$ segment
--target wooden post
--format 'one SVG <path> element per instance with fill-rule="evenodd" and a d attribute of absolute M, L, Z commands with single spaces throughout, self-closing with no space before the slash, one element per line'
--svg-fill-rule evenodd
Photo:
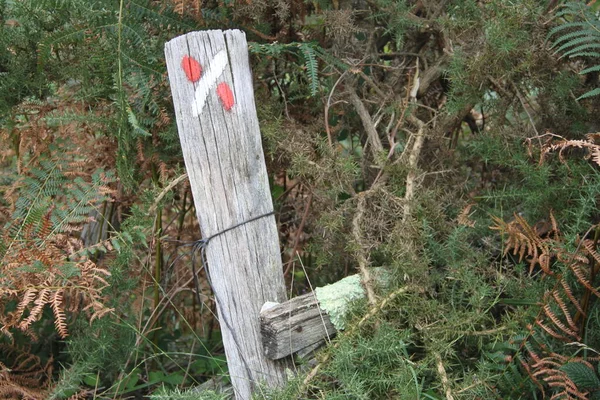
<path fill-rule="evenodd" d="M 243 224 L 213 238 L 207 246 L 206 253 L 210 281 L 215 296 L 229 371 L 237 399 L 249 399 L 258 383 L 275 386 L 285 383 L 285 370 L 290 360 L 273 361 L 265 357 L 261 341 L 259 318 L 260 308 L 266 301 L 281 302 L 286 300 L 277 229 L 274 216 L 259 217 L 273 211 L 256 110 L 245 34 L 238 30 L 223 31 L 215 30 L 191 33 L 175 38 L 165 45 L 166 60 L 181 144 L 203 238 L 209 237 L 239 224 Z"/>
<path fill-rule="evenodd" d="M 266 304 L 260 312 L 263 347 L 268 358 L 275 359 L 280 359 L 293 354 L 309 353 L 345 327 L 346 314 L 352 302 L 367 297 L 361 282 L 361 276 L 357 274 L 346 277 L 341 280 L 323 287 L 317 287 L 314 291 L 292 299 L 280 304 Z M 375 281 L 379 286 L 388 287 L 389 275 L 383 268 L 374 268 L 372 272 Z M 397 290 L 396 295 L 405 290 Z"/>

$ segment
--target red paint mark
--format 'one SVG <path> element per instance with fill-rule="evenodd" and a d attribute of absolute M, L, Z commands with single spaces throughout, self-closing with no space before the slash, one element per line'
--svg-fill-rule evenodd
<path fill-rule="evenodd" d="M 192 57 L 186 56 L 183 57 L 182 63 L 182 67 L 189 81 L 193 82 L 197 82 L 200 78 L 202 74 L 202 68 L 199 62 Z"/>
<path fill-rule="evenodd" d="M 234 99 L 233 94 L 228 84 L 224 82 L 220 82 L 217 87 L 217 94 L 220 99 L 225 110 L 230 111 L 234 104 Z"/>
<path fill-rule="evenodd" d="M 181 65 L 188 80 L 194 83 L 198 82 L 195 92 L 192 104 L 192 113 L 195 117 L 201 114 L 210 91 L 212 91 L 224 72 L 228 63 L 227 52 L 223 49 L 217 53 L 207 65 L 206 71 L 204 71 L 201 64 L 193 57 L 187 55 L 183 56 Z M 233 94 L 229 85 L 225 82 L 220 82 L 216 88 L 216 93 L 220 100 L 223 107 L 226 111 L 230 111 L 235 103 Z"/>

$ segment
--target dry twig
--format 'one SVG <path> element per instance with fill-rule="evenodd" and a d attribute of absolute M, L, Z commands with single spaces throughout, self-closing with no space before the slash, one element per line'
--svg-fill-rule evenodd
<path fill-rule="evenodd" d="M 374 159 L 377 159 L 379 154 L 383 151 L 383 146 L 373 122 L 371 116 L 362 101 L 358 96 L 353 87 L 349 87 L 348 90 L 349 99 L 356 110 L 362 122 L 364 128 L 367 134 L 369 144 L 371 145 L 371 151 Z"/>
<path fill-rule="evenodd" d="M 452 392 L 446 371 L 444 366 L 442 362 L 441 355 L 436 352 L 435 354 L 437 370 L 438 374 L 439 374 L 443 389 L 444 389 L 446 400 L 454 400 Z"/>
<path fill-rule="evenodd" d="M 411 202 L 414 196 L 414 192 L 416 177 L 416 169 L 421 150 L 424 142 L 424 136 L 423 132 L 425 127 L 425 123 L 413 115 L 409 115 L 407 118 L 409 122 L 415 124 L 418 128 L 412 148 L 409 154 L 409 158 L 408 163 L 409 171 L 407 175 L 406 182 L 405 202 L 402 223 L 406 222 L 410 217 L 412 211 L 411 206 Z"/>
<path fill-rule="evenodd" d="M 369 304 L 373 307 L 376 303 L 376 298 L 372 284 L 372 280 L 369 269 L 369 261 L 362 243 L 362 238 L 361 225 L 365 210 L 366 192 L 358 193 L 358 199 L 357 210 L 353 219 L 352 226 L 353 224 L 352 232 L 357 245 L 358 246 L 357 255 L 360 273 L 362 277 L 362 281 L 366 291 Z"/>

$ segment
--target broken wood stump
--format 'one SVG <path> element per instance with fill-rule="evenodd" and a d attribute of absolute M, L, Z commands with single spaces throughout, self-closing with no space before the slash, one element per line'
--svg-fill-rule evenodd
<path fill-rule="evenodd" d="M 274 360 L 283 358 L 296 353 L 306 352 L 315 348 L 329 340 L 337 331 L 345 328 L 345 322 L 349 306 L 354 301 L 365 298 L 366 294 L 361 284 L 360 275 L 356 274 L 329 285 L 317 288 L 312 292 L 297 297 L 280 304 L 274 303 L 266 303 L 261 310 L 260 317 L 262 340 L 264 351 L 267 357 Z M 387 276 L 382 269 L 375 269 L 374 274 L 377 282 L 385 284 Z"/>

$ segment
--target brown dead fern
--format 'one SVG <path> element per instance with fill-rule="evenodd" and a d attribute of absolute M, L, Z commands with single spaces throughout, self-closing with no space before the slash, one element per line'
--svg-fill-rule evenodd
<path fill-rule="evenodd" d="M 559 135 L 548 132 L 548 133 L 531 138 L 527 140 L 529 154 L 532 155 L 534 147 L 533 142 L 534 139 L 539 140 L 546 138 L 546 142 L 540 147 L 539 164 L 542 165 L 552 153 L 558 153 L 559 162 L 566 163 L 565 155 L 570 151 L 577 149 L 584 152 L 583 158 L 589 160 L 600 167 L 600 132 L 586 134 L 584 139 L 575 140 L 573 139 L 567 139 Z"/>
<path fill-rule="evenodd" d="M 532 377 L 539 382 L 543 382 L 549 387 L 553 389 L 553 394 L 549 399 L 572 399 L 585 400 L 589 399 L 592 392 L 592 388 L 578 387 L 575 381 L 564 368 L 565 365 L 576 364 L 581 369 L 587 370 L 588 374 L 595 374 L 595 369 L 591 362 L 581 357 L 566 357 L 557 353 L 552 353 L 545 357 L 537 360 L 532 366 L 533 368 Z M 591 359 L 597 362 L 597 359 Z"/>
<path fill-rule="evenodd" d="M 10 364 L 7 365 L 0 363 L 0 399 L 23 399 L 40 400 L 47 399 L 49 395 L 49 387 L 52 375 L 52 365 L 54 361 L 51 357 L 44 365 L 38 357 L 30 353 L 29 349 L 3 344 L 0 347 L 0 354 L 4 360 L 11 360 Z"/>
<path fill-rule="evenodd" d="M 91 319 L 104 315 L 111 310 L 104 305 L 102 289 L 108 285 L 106 278 L 110 273 L 95 263 L 84 247 L 80 237 L 81 230 L 89 220 L 90 211 L 105 201 L 109 201 L 114 192 L 110 187 L 111 178 L 100 171 L 90 174 L 80 162 L 46 160 L 35 166 L 24 167 L 12 186 L 4 191 L 4 196 L 12 206 L 12 219 L 6 223 L 0 237 L 0 333 L 12 338 L 14 330 L 22 331 L 32 339 L 36 339 L 34 324 L 41 319 L 47 306 L 53 312 L 55 328 L 62 339 L 68 335 L 67 313 L 86 311 Z"/>
<path fill-rule="evenodd" d="M 107 286 L 106 276 L 110 275 L 108 271 L 99 267 L 89 259 L 82 259 L 76 262 L 69 259 L 75 254 L 67 252 L 55 238 L 41 237 L 27 228 L 27 234 L 18 242 L 14 242 L 1 259 L 0 296 L 3 300 L 0 304 L 0 331 L 11 338 L 11 329 L 18 329 L 33 336 L 32 325 L 41 319 L 46 305 L 52 309 L 57 332 L 63 338 L 68 335 L 66 311 L 71 302 L 80 305 L 74 308 L 90 310 L 90 318 L 108 313 L 109 309 L 103 305 L 102 289 Z M 16 309 L 9 313 L 5 307 L 12 299 L 17 301 Z M 3 236 L 7 236 L 10 230 L 6 230 Z M 43 243 L 42 248 L 35 243 Z"/>
<path fill-rule="evenodd" d="M 550 222 L 542 223 L 532 227 L 523 217 L 516 215 L 509 223 L 495 217 L 496 224 L 490 228 L 502 233 L 505 238 L 504 256 L 511 252 L 518 257 L 518 261 L 526 261 L 529 265 L 529 274 L 533 275 L 537 267 L 543 276 L 555 280 L 554 287 L 545 293 L 540 302 L 541 308 L 534 322 L 528 325 L 529 333 L 523 340 L 520 347 L 526 349 L 527 359 L 520 359 L 521 366 L 540 388 L 549 387 L 552 391 L 551 399 L 589 399 L 589 392 L 579 388 L 570 376 L 561 369 L 567 362 L 573 362 L 574 358 L 558 354 L 552 351 L 536 337 L 546 335 L 564 343 L 578 342 L 582 340 L 587 313 L 586 309 L 590 296 L 600 297 L 600 293 L 594 286 L 593 281 L 600 263 L 600 256 L 597 251 L 597 240 L 582 239 L 575 251 L 568 249 L 560 233 L 554 215 L 550 213 Z M 598 362 L 593 358 L 582 359 L 577 357 L 578 362 L 585 362 L 595 371 L 590 362 Z M 559 263 L 567 268 L 557 269 Z"/>
<path fill-rule="evenodd" d="M 550 269 L 550 260 L 556 256 L 553 249 L 560 237 L 560 233 L 557 228 L 554 216 L 550 212 L 551 227 L 545 229 L 537 226 L 531 227 L 524 218 L 519 215 L 515 214 L 513 221 L 506 223 L 501 218 L 493 217 L 495 224 L 491 229 L 501 232 L 505 237 L 505 242 L 504 257 L 511 251 L 513 255 L 518 255 L 519 262 L 527 259 L 529 266 L 529 273 L 532 274 L 536 266 L 539 266 L 545 274 L 552 275 L 553 273 Z M 547 238 L 541 238 L 544 234 Z"/>

